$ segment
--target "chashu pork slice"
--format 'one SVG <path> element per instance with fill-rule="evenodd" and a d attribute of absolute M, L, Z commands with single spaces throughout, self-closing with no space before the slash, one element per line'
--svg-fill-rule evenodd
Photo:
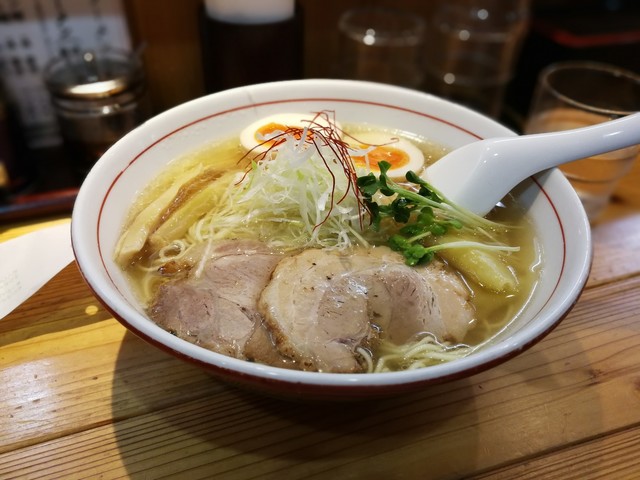
<path fill-rule="evenodd" d="M 342 373 L 365 371 L 358 349 L 374 347 L 381 337 L 400 345 L 421 333 L 430 332 L 441 340 L 461 341 L 473 321 L 475 312 L 470 302 L 470 293 L 463 281 L 439 262 L 416 268 L 405 265 L 402 256 L 386 247 L 377 247 L 369 249 L 357 249 L 347 254 L 329 250 L 313 249 L 280 260 L 259 300 L 259 308 L 280 352 L 306 370 Z"/>
<path fill-rule="evenodd" d="M 190 261 L 199 261 L 198 256 L 204 254 L 208 256 L 201 268 L 195 262 L 187 276 L 169 281 L 160 287 L 149 310 L 150 317 L 159 325 L 183 339 L 220 353 L 238 358 L 246 358 L 244 350 L 249 340 L 262 326 L 262 318 L 257 311 L 257 302 L 275 267 L 283 256 L 270 250 L 261 242 L 245 240 L 230 240 L 213 244 L 209 249 L 202 249 Z M 253 348 L 265 350 L 274 349 L 272 343 L 261 345 L 269 339 L 263 331 L 252 340 Z"/>

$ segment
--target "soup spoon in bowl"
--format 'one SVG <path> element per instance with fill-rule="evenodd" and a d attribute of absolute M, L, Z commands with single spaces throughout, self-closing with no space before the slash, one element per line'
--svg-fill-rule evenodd
<path fill-rule="evenodd" d="M 555 132 L 508 137 L 491 138 L 468 144 L 449 153 L 427 168 L 422 177 L 451 202 L 481 216 L 485 216 L 510 190 L 526 178 L 541 171 L 583 158 L 632 146 L 640 143 L 640 112 L 618 119 L 591 126 L 575 129 Z"/>

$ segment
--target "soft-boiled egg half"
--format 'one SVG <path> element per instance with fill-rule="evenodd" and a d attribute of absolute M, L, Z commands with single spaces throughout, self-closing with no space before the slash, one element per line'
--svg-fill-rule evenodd
<path fill-rule="evenodd" d="M 389 133 L 363 133 L 357 134 L 349 142 L 351 149 L 350 155 L 357 169 L 364 169 L 375 173 L 379 172 L 378 162 L 386 161 L 391 165 L 386 175 L 393 179 L 404 179 L 407 172 L 412 171 L 420 173 L 426 163 L 423 152 L 411 142 Z"/>
<path fill-rule="evenodd" d="M 242 130 L 240 137 L 240 141 L 245 148 L 256 153 L 261 153 L 268 150 L 282 141 L 284 134 L 294 129 L 300 130 L 308 127 L 320 129 L 330 127 L 336 129 L 340 133 L 340 127 L 336 122 L 330 121 L 326 116 L 322 115 L 298 113 L 283 113 L 268 116 L 252 123 Z M 307 135 L 311 136 L 312 132 Z"/>

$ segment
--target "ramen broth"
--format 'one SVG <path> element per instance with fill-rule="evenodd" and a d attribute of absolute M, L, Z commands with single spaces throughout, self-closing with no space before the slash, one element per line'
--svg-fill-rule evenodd
<path fill-rule="evenodd" d="M 508 264 L 518 283 L 518 288 L 512 292 L 495 292 L 483 287 L 463 272 L 459 272 L 471 292 L 471 301 L 476 312 L 474 324 L 469 330 L 463 343 L 472 347 L 481 344 L 502 329 L 519 314 L 526 305 L 536 285 L 541 264 L 540 251 L 533 227 L 514 199 L 507 196 L 503 206 L 495 209 L 487 218 L 509 226 L 506 230 L 495 233 L 504 244 L 520 247 L 519 251 L 506 254 Z M 124 229 L 125 232 L 129 223 L 155 199 L 169 188 L 176 177 L 194 168 L 209 172 L 210 178 L 215 179 L 228 175 L 236 175 L 237 179 L 250 166 L 250 157 L 237 138 L 231 138 L 193 152 L 173 161 L 139 196 L 132 208 Z M 151 301 L 160 285 L 167 281 L 166 271 L 158 268 L 158 252 L 151 248 L 147 242 L 144 248 L 127 263 L 125 271 L 140 300 L 146 305 Z M 393 135 L 407 140 L 418 147 L 424 156 L 427 165 L 444 155 L 447 149 L 437 143 L 406 132 L 392 131 Z M 371 132 L 371 128 L 355 125 L 342 125 L 344 131 L 355 137 Z M 191 230 L 174 241 L 192 243 L 196 241 Z M 163 247 L 162 255 L 172 257 L 171 242 Z M 447 263 L 446 250 L 439 257 Z M 381 242 L 374 234 L 372 244 Z M 225 203 L 221 197 L 217 203 Z M 224 194 L 215 192 L 212 196 Z"/>

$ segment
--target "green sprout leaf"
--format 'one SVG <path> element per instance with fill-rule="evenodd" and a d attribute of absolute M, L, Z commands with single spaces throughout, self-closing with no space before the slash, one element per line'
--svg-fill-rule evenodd
<path fill-rule="evenodd" d="M 433 239 L 445 235 L 452 229 L 461 229 L 466 226 L 475 227 L 487 227 L 495 224 L 458 207 L 449 202 L 414 171 L 407 172 L 405 179 L 416 188 L 407 189 L 394 182 L 387 174 L 391 164 L 383 161 L 378 164 L 380 171 L 378 178 L 372 173 L 358 178 L 356 184 L 362 194 L 364 203 L 371 216 L 371 226 L 378 232 L 383 221 L 390 220 L 402 225 L 395 234 L 389 238 L 388 243 L 393 250 L 402 253 L 407 264 L 413 266 L 427 263 L 433 259 L 435 251 L 448 247 L 442 244 L 425 245 L 425 239 Z M 380 204 L 373 199 L 377 193 L 387 197 L 396 196 L 390 203 Z M 473 244 L 482 247 L 481 243 Z"/>

